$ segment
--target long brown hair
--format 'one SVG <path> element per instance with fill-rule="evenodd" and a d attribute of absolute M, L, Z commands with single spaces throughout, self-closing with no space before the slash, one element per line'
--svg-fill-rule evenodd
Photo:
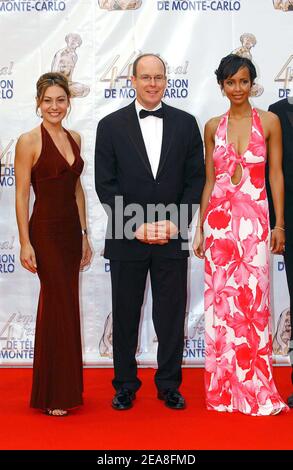
<path fill-rule="evenodd" d="M 36 98 L 37 102 L 36 107 L 36 113 L 38 110 L 39 106 L 43 99 L 46 91 L 50 86 L 56 85 L 61 87 L 65 92 L 69 101 L 71 95 L 68 81 L 65 75 L 61 73 L 57 72 L 49 72 L 40 76 L 36 84 L 37 94 Z"/>

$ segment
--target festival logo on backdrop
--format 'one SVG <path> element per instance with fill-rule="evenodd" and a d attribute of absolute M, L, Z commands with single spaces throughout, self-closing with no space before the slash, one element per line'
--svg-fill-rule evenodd
<path fill-rule="evenodd" d="M 241 9 L 241 0 L 237 1 L 229 0 L 231 1 L 221 0 L 183 0 L 157 0 L 157 10 L 162 11 L 173 11 L 177 12 L 184 11 L 200 11 L 205 12 L 216 11 L 229 12 L 233 11 L 236 12 Z"/>
<path fill-rule="evenodd" d="M 101 338 L 99 342 L 99 352 L 101 357 L 106 357 L 110 359 L 114 358 L 113 357 L 113 319 L 112 312 L 110 312 L 107 316 L 105 320 L 103 333 Z M 138 341 L 138 344 L 136 352 L 136 357 L 140 356 L 143 352 L 140 345 L 140 341 Z"/>
<path fill-rule="evenodd" d="M 53 59 L 51 67 L 51 72 L 59 72 L 63 74 L 67 77 L 69 84 L 69 88 L 71 93 L 71 97 L 84 97 L 88 95 L 90 90 L 88 86 L 73 80 L 73 74 L 78 58 L 76 51 L 77 48 L 81 46 L 82 40 L 79 34 L 70 33 L 65 36 L 66 47 L 63 48 L 57 51 Z"/>
<path fill-rule="evenodd" d="M 279 355 L 288 355 L 290 336 L 291 338 L 290 315 L 290 309 L 288 308 L 281 312 L 280 316 L 279 316 L 274 337 L 273 338 L 273 353 Z"/>
<path fill-rule="evenodd" d="M 19 360 L 28 362 L 32 362 L 34 351 L 35 319 L 35 315 L 24 314 L 20 312 L 17 312 L 7 315 L 8 321 L 0 328 L 0 362 L 15 360 Z"/>
<path fill-rule="evenodd" d="M 131 80 L 132 70 L 132 66 L 135 59 L 142 52 L 138 51 L 139 52 L 133 52 L 128 56 L 126 60 L 121 55 L 117 54 L 110 62 L 100 78 L 100 81 L 105 83 L 104 96 L 105 99 L 134 99 L 136 95 L 136 91 L 132 86 Z M 184 99 L 188 97 L 189 87 L 188 71 L 189 61 L 185 60 L 182 64 L 170 65 L 165 61 L 167 73 L 167 87 L 164 94 L 164 98 L 175 99 Z"/>
<path fill-rule="evenodd" d="M 233 54 L 249 59 L 252 61 L 252 57 L 251 50 L 256 44 L 257 43 L 256 38 L 253 34 L 249 33 L 243 33 L 240 37 L 241 46 L 237 48 L 233 51 Z M 251 91 L 251 96 L 257 97 L 262 95 L 264 89 L 262 85 L 255 83 L 253 84 Z"/>
<path fill-rule="evenodd" d="M 14 90 L 14 81 L 11 76 L 13 74 L 14 62 L 10 60 L 9 64 L 4 65 L 0 65 L 0 101 L 9 99 L 8 100 L 13 98 Z"/>
<path fill-rule="evenodd" d="M 105 9 L 109 11 L 126 10 L 134 10 L 140 8 L 141 4 L 142 4 L 142 0 L 99 0 L 99 5 L 101 9 Z"/>
<path fill-rule="evenodd" d="M 107 357 L 111 359 L 112 359 L 113 355 L 112 346 L 112 312 L 110 312 L 107 316 L 104 325 L 104 330 L 101 338 L 99 342 L 99 352 L 101 357 Z"/>
<path fill-rule="evenodd" d="M 293 53 L 286 61 L 277 75 L 274 81 L 279 82 L 283 84 L 283 86 L 279 88 L 278 92 L 279 98 L 287 98 L 291 101 L 293 98 L 291 91 L 292 91 L 293 75 Z"/>
<path fill-rule="evenodd" d="M 204 338 L 205 334 L 205 323 L 204 314 L 199 315 L 194 312 L 186 312 L 185 314 L 184 337 L 183 364 L 188 364 L 197 362 L 201 362 L 205 357 L 205 342 Z M 156 335 L 151 342 L 155 343 L 159 343 Z"/>
<path fill-rule="evenodd" d="M 273 4 L 275 9 L 285 11 L 285 12 L 289 11 L 293 11 L 293 0 L 273 0 Z"/>
<path fill-rule="evenodd" d="M 12 151 L 12 147 L 14 143 L 14 139 L 11 139 L 3 146 L 0 139 L 0 187 L 10 187 L 14 186 L 15 182 L 14 165 L 13 160 L 14 162 L 14 156 Z"/>
<path fill-rule="evenodd" d="M 15 241 L 15 236 L 9 235 L 11 236 L 7 236 L 7 238 L 0 240 L 0 274 L 10 274 L 14 273 L 15 269 L 15 249 L 14 245 Z"/>
<path fill-rule="evenodd" d="M 204 314 L 200 315 L 194 315 L 193 317 L 191 312 L 187 312 L 185 320 L 184 346 L 183 355 L 183 363 L 190 363 L 190 360 L 201 361 L 205 358 L 205 342 L 204 340 L 205 326 Z"/>
<path fill-rule="evenodd" d="M 36 12 L 34 11 L 41 12 L 55 12 L 64 11 L 66 8 L 66 4 L 67 0 L 63 1 L 55 0 L 54 1 L 50 0 L 26 0 L 18 1 L 20 0 L 9 1 L 5 0 L 0 2 L 0 12 Z"/>
<path fill-rule="evenodd" d="M 243 57 L 252 60 L 251 48 L 255 46 L 257 41 L 256 42 L 256 38 L 253 34 L 249 33 L 245 33 L 240 36 L 240 38 L 241 46 L 237 48 L 233 51 L 233 54 L 240 55 L 238 56 Z"/>

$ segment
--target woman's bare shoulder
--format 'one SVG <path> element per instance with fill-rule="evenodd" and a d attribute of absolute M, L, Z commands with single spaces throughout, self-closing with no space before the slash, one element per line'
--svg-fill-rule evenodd
<path fill-rule="evenodd" d="M 257 108 L 256 109 L 262 121 L 273 124 L 279 121 L 279 120 L 278 116 L 274 113 L 270 111 L 267 111 Z"/>
<path fill-rule="evenodd" d="M 81 145 L 81 137 L 79 133 L 73 130 L 68 130 L 68 131 L 71 135 L 79 147 L 80 149 Z"/>
<path fill-rule="evenodd" d="M 18 139 L 17 144 L 25 146 L 29 146 L 36 145 L 40 142 L 41 137 L 41 133 L 40 128 L 39 126 L 31 130 L 20 135 Z"/>
<path fill-rule="evenodd" d="M 213 117 L 207 121 L 205 127 L 207 132 L 208 131 L 214 133 L 216 130 L 223 116 L 224 115 L 219 115 L 221 116 L 217 116 Z"/>
<path fill-rule="evenodd" d="M 259 109 L 256 109 L 258 113 L 264 130 L 265 136 L 267 139 L 271 133 L 276 131 L 276 130 L 280 129 L 280 122 L 278 116 L 272 112 Z"/>

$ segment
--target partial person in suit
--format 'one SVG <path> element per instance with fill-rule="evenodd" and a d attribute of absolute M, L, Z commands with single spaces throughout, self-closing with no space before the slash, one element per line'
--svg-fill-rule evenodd
<path fill-rule="evenodd" d="M 184 341 L 184 326 L 187 286 L 187 260 L 189 253 L 185 237 L 204 185 L 204 168 L 202 139 L 194 116 L 161 102 L 167 83 L 165 62 L 156 54 L 143 54 L 136 59 L 133 65 L 132 83 L 137 95 L 136 100 L 129 105 L 107 116 L 100 121 L 97 130 L 95 156 L 95 181 L 97 194 L 108 214 L 108 223 L 104 257 L 110 259 L 112 290 L 113 316 L 113 348 L 114 374 L 113 385 L 116 392 L 111 404 L 115 410 L 124 410 L 130 408 L 141 383 L 137 375 L 137 366 L 135 354 L 137 348 L 139 325 L 147 275 L 150 271 L 153 300 L 153 320 L 158 342 L 157 360 L 158 364 L 155 380 L 159 399 L 164 400 L 166 406 L 175 409 L 184 409 L 185 401 L 179 390 L 182 379 L 181 367 Z"/>
<path fill-rule="evenodd" d="M 285 189 L 285 206 L 284 211 L 285 219 L 286 241 L 284 255 L 286 273 L 290 298 L 290 313 L 291 333 L 289 345 L 289 354 L 290 362 L 292 367 L 291 380 L 293 385 L 293 299 L 293 220 L 292 216 L 293 198 L 293 103 L 291 104 L 289 100 L 285 98 L 269 106 L 269 110 L 277 115 L 280 119 L 282 131 L 283 151 L 283 169 Z M 270 206 L 270 214 L 271 226 L 275 226 L 275 216 L 270 196 L 269 198 Z M 288 399 L 288 403 L 289 407 L 293 408 L 293 393 Z M 270 195 L 270 191 L 268 187 L 268 194 Z"/>

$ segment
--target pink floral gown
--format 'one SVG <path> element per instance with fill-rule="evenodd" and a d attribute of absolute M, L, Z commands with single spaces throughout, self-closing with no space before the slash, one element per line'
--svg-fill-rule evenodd
<path fill-rule="evenodd" d="M 250 142 L 243 155 L 238 155 L 233 145 L 227 142 L 228 111 L 221 119 L 215 135 L 215 147 L 213 156 L 216 176 L 216 182 L 204 217 L 205 251 L 205 284 L 206 350 L 205 381 L 207 408 L 212 410 L 233 412 L 237 411 L 254 416 L 267 415 L 281 408 L 287 408 L 277 391 L 272 375 L 272 342 L 270 325 L 269 286 L 269 232 L 268 205 L 265 187 L 266 146 L 260 118 L 257 111 L 253 107 Z M 231 179 L 238 164 L 242 166 L 242 175 L 239 184 L 233 184 Z"/>

